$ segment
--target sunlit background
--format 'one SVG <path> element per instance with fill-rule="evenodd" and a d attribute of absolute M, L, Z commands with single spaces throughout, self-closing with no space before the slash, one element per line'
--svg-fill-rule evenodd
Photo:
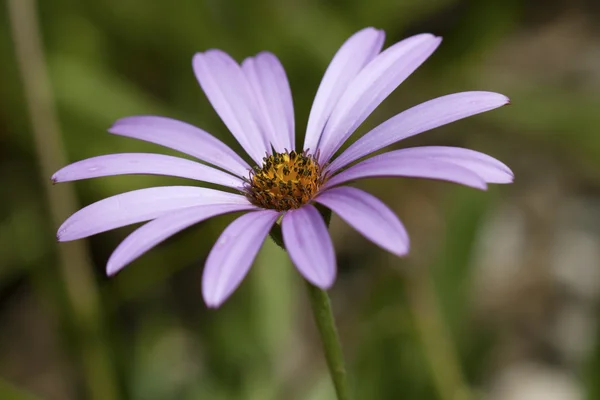
<path fill-rule="evenodd" d="M 401 260 L 374 246 L 335 216 L 330 227 L 338 256 L 339 277 L 331 293 L 348 364 L 352 390 L 356 400 L 415 399 L 565 400 L 600 399 L 600 27 L 600 3 L 594 0 L 326 0 L 108 0 L 96 1 L 4 0 L 0 6 L 0 399 L 160 400 L 164 399 L 325 400 L 334 396 L 299 275 L 281 250 L 269 239 L 240 289 L 219 310 L 207 310 L 199 293 L 203 263 L 218 234 L 234 216 L 219 217 L 186 230 L 158 247 L 109 280 L 103 271 L 111 251 L 134 227 L 120 229 L 77 242 L 56 243 L 56 227 L 75 208 L 121 192 L 148 186 L 189 183 L 182 179 L 151 176 L 110 177 L 51 186 L 50 175 L 65 164 L 91 156 L 120 152 L 176 153 L 147 143 L 108 134 L 106 130 L 117 118 L 138 114 L 166 115 L 196 124 L 239 149 L 198 86 L 191 69 L 191 56 L 197 51 L 219 47 L 239 60 L 265 49 L 276 53 L 286 68 L 294 96 L 297 134 L 302 139 L 311 102 L 326 66 L 341 43 L 354 32 L 368 25 L 386 30 L 386 46 L 414 33 L 429 32 L 445 37 L 440 49 L 377 109 L 351 140 L 402 110 L 434 97 L 465 90 L 490 90 L 509 95 L 512 105 L 428 132 L 400 143 L 396 148 L 427 144 L 469 147 L 495 156 L 513 168 L 517 179 L 513 185 L 492 186 L 486 193 L 431 180 L 381 179 L 356 183 L 385 201 L 403 219 L 413 242 L 410 256 Z M 34 42 L 41 39 L 45 61 L 40 65 Z"/>

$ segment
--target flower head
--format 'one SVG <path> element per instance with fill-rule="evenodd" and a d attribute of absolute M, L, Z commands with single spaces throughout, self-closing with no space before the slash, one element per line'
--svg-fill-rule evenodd
<path fill-rule="evenodd" d="M 315 156 L 306 152 L 298 153 L 292 150 L 291 152 L 277 153 L 264 157 L 262 168 L 257 166 L 250 174 L 250 178 L 246 187 L 246 195 L 251 203 L 262 208 L 283 211 L 298 208 L 310 202 L 318 192 L 325 180 L 325 176 Z"/>
<path fill-rule="evenodd" d="M 90 158 L 64 167 L 51 178 L 55 183 L 103 176 L 127 174 L 160 174 L 213 183 L 225 187 L 225 191 L 192 186 L 168 186 L 136 190 L 104 199 L 81 209 L 65 221 L 58 231 L 59 241 L 74 240 L 130 224 L 150 221 L 133 232 L 118 246 L 108 261 L 107 272 L 111 275 L 165 239 L 192 225 L 221 214 L 245 211 L 224 230 L 208 256 L 203 274 L 202 291 L 206 304 L 212 308 L 221 305 L 243 280 L 264 240 L 280 217 L 283 239 L 290 257 L 302 275 L 313 284 L 325 289 L 334 283 L 336 272 L 335 254 L 326 224 L 314 204 L 324 205 L 377 245 L 401 257 L 409 251 L 409 238 L 401 222 L 389 208 L 375 197 L 359 189 L 340 185 L 362 178 L 388 176 L 417 177 L 449 181 L 484 190 L 488 183 L 511 183 L 514 176 L 507 166 L 488 155 L 462 148 L 436 146 L 418 147 L 392 151 L 358 161 L 374 152 L 408 137 L 460 119 L 508 104 L 508 97 L 492 92 L 464 92 L 440 97 L 404 111 L 376 127 L 355 142 L 337 157 L 333 157 L 347 139 L 379 104 L 435 51 L 442 39 L 429 34 L 415 35 L 382 51 L 384 32 L 368 27 L 351 36 L 336 53 L 321 82 L 310 113 L 303 149 L 295 149 L 294 115 L 291 92 L 284 69 L 275 55 L 264 52 L 238 63 L 221 50 L 210 50 L 194 55 L 193 68 L 200 85 L 222 120 L 254 162 L 253 167 L 223 143 L 203 130 L 183 122 L 156 116 L 139 116 L 120 119 L 108 130 L 112 133 L 155 143 L 193 156 L 206 164 L 166 155 L 135 153 L 113 154 Z"/>

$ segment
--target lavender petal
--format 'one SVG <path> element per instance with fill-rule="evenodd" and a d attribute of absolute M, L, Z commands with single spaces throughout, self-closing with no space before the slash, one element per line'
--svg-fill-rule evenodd
<path fill-rule="evenodd" d="M 441 38 L 428 34 L 420 34 L 406 39 L 392 46 L 381 53 L 364 68 L 359 73 L 343 93 L 335 107 L 328 121 L 319 144 L 319 162 L 326 163 L 345 141 L 381 102 L 394 90 L 432 54 L 441 42 Z"/>
<path fill-rule="evenodd" d="M 330 164 L 329 171 L 334 172 L 359 159 L 373 152 L 406 138 L 470 116 L 500 107 L 509 103 L 509 99 L 505 96 L 497 93 L 478 91 L 473 91 L 447 95 L 425 102 L 400 113 L 373 129 L 355 142 Z"/>
<path fill-rule="evenodd" d="M 313 284 L 323 289 L 327 289 L 333 284 L 336 274 L 336 263 L 333 245 L 324 220 L 315 207 L 311 205 L 305 205 L 300 208 L 287 211 L 282 220 L 282 229 L 284 244 L 292 260 L 304 278 Z"/>
<path fill-rule="evenodd" d="M 384 158 L 390 161 L 394 160 L 399 161 L 408 158 L 416 160 L 437 160 L 451 163 L 467 169 L 479 175 L 485 182 L 490 183 L 503 184 L 513 182 L 514 175 L 508 166 L 496 159 L 483 153 L 468 149 L 463 148 L 439 146 L 425 146 L 421 147 L 409 148 L 389 152 L 382 154 L 382 159 Z"/>
<path fill-rule="evenodd" d="M 215 204 L 234 204 L 245 205 L 250 204 L 245 196 L 212 189 L 186 186 L 167 186 L 142 189 L 124 193 L 107 198 L 87 206 L 70 216 L 59 228 L 57 235 L 58 241 L 66 241 L 75 240 L 120 227 L 156 218 L 179 209 L 200 205 Z"/>
<path fill-rule="evenodd" d="M 429 159 L 415 159 L 411 157 L 403 158 L 399 160 L 383 157 L 385 154 L 371 158 L 361 162 L 334 176 L 325 183 L 323 190 L 353 180 L 371 177 L 410 177 L 443 180 L 448 181 L 483 190 L 487 189 L 487 184 L 478 174 L 464 167 L 445 161 Z"/>
<path fill-rule="evenodd" d="M 256 107 L 250 85 L 247 80 L 241 68 L 229 55 L 219 50 L 209 50 L 203 53 L 196 53 L 193 58 L 193 68 L 197 79 L 211 104 L 236 139 L 256 163 L 260 165 L 265 154 L 270 151 L 266 138 L 261 132 L 257 124 Z"/>
<path fill-rule="evenodd" d="M 372 195 L 361 190 L 351 187 L 338 187 L 327 190 L 319 195 L 315 200 L 329 208 L 365 237 L 384 249 L 399 256 L 407 255 L 409 248 L 409 237 L 403 225 L 394 212 L 378 199 Z"/>
<path fill-rule="evenodd" d="M 268 233 L 281 213 L 271 210 L 265 210 L 248 213 L 236 219 L 227 227 L 216 242 L 209 255 L 206 262 L 202 280 L 202 292 L 204 300 L 208 307 L 216 308 L 222 304 L 233 292 L 239 285 L 247 273 Z"/>
<path fill-rule="evenodd" d="M 120 119 L 109 129 L 110 133 L 146 141 L 170 148 L 192 156 L 242 177 L 246 177 L 251 168 L 244 160 L 225 144 L 210 134 L 194 126 L 184 122 L 168 118 L 156 116 L 134 116 Z"/>
<path fill-rule="evenodd" d="M 344 91 L 365 65 L 378 55 L 381 50 L 385 37 L 385 32 L 372 28 L 366 28 L 359 31 L 346 40 L 334 56 L 323 77 L 314 100 L 310 113 L 308 121 L 304 145 L 305 150 L 309 149 L 315 152 L 325 125 L 335 105 Z"/>
<path fill-rule="evenodd" d="M 213 204 L 192 207 L 174 211 L 163 216 L 159 217 L 137 229 L 121 242 L 112 254 L 108 261 L 106 269 L 108 275 L 113 275 L 146 252 L 171 236 L 193 225 L 218 215 L 234 212 L 256 209 L 255 206 L 248 204 Z"/>
<path fill-rule="evenodd" d="M 173 176 L 203 181 L 235 188 L 240 188 L 244 185 L 241 179 L 230 174 L 203 164 L 185 159 L 166 155 L 141 153 L 122 153 L 94 157 L 79 161 L 64 167 L 55 173 L 52 177 L 52 181 L 56 183 L 108 176 L 131 174 L 148 174 Z"/>
<path fill-rule="evenodd" d="M 247 58 L 242 64 L 242 68 L 253 91 L 256 102 L 259 124 L 275 151 L 282 153 L 286 150 L 293 150 L 295 141 L 293 101 L 291 91 L 285 71 L 277 57 L 269 52 L 262 52 L 254 57 Z"/>

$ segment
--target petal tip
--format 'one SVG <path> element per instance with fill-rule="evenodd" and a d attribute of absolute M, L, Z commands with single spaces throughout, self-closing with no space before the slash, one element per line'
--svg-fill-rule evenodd
<path fill-rule="evenodd" d="M 223 303 L 225 299 L 220 299 L 213 295 L 212 293 L 210 296 L 205 293 L 203 293 L 203 299 L 207 307 L 211 309 L 216 309 L 220 307 Z"/>
<path fill-rule="evenodd" d="M 260 57 L 265 57 L 273 59 L 278 59 L 276 55 L 270 51 L 264 50 L 257 53 L 255 57 L 259 58 Z"/>
<path fill-rule="evenodd" d="M 335 280 L 335 279 L 330 280 L 332 281 L 325 281 L 321 282 L 311 281 L 310 283 L 315 286 L 322 290 L 326 291 L 330 289 L 332 287 Z"/>
<path fill-rule="evenodd" d="M 59 228 L 59 229 L 56 234 L 56 238 L 58 242 L 65 242 L 71 240 L 64 234 L 66 233 L 64 229 L 60 229 L 63 227 Z"/>
<path fill-rule="evenodd" d="M 369 26 L 362 29 L 355 33 L 364 33 L 368 32 L 379 33 L 384 31 L 381 29 L 376 28 L 372 26 Z"/>
<path fill-rule="evenodd" d="M 198 63 L 202 62 L 203 58 L 207 55 L 204 53 L 208 53 L 208 51 L 204 52 L 196 52 L 192 57 L 192 65 L 194 68 L 196 67 Z"/>
<path fill-rule="evenodd" d="M 409 248 L 407 247 L 393 252 L 391 252 L 395 255 L 399 257 L 406 257 L 409 253 Z"/>
<path fill-rule="evenodd" d="M 336 277 L 336 273 L 334 273 L 328 276 L 321 276 L 316 279 L 313 276 L 312 279 L 307 279 L 311 284 L 321 289 L 326 291 L 330 289 L 333 285 L 335 283 Z"/>
<path fill-rule="evenodd" d="M 202 295 L 204 302 L 208 308 L 215 309 L 220 307 L 225 301 L 229 296 L 219 292 L 215 287 L 212 287 L 206 284 L 206 279 L 207 278 L 203 277 L 202 282 Z"/>
<path fill-rule="evenodd" d="M 106 276 L 110 278 L 111 277 L 115 276 L 118 271 L 118 269 L 112 266 L 107 265 L 106 270 Z"/>
<path fill-rule="evenodd" d="M 119 134 L 118 129 L 119 127 L 122 123 L 123 119 L 118 119 L 120 120 L 115 121 L 107 130 L 108 133 L 115 134 Z"/>
<path fill-rule="evenodd" d="M 113 124 L 106 130 L 110 133 L 117 134 L 119 133 L 115 130 L 117 129 L 122 125 L 130 123 L 136 117 L 132 116 L 128 116 L 117 119 L 115 122 L 114 120 Z"/>
<path fill-rule="evenodd" d="M 107 277 L 112 277 L 116 275 L 120 270 L 122 270 L 125 265 L 122 263 L 118 263 L 113 257 L 109 258 L 109 259 L 107 263 L 105 272 Z"/>
<path fill-rule="evenodd" d="M 408 255 L 410 251 L 410 240 L 407 234 L 406 235 L 406 236 L 399 239 L 398 240 L 399 244 L 393 247 L 388 247 L 387 250 L 393 254 L 399 257 L 404 257 Z"/>

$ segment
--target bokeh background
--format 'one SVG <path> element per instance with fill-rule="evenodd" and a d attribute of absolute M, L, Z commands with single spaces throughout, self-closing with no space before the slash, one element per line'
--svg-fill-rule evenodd
<path fill-rule="evenodd" d="M 244 284 L 220 310 L 207 310 L 199 294 L 203 262 L 212 244 L 232 216 L 219 217 L 187 230 L 142 257 L 111 280 L 103 270 L 111 251 L 134 227 L 116 230 L 74 243 L 55 243 L 58 223 L 78 207 L 123 191 L 156 185 L 188 183 L 180 179 L 150 176 L 114 177 L 50 186 L 50 174 L 67 163 L 100 154 L 131 151 L 173 153 L 157 146 L 108 134 L 106 130 L 116 118 L 138 114 L 158 114 L 192 122 L 239 149 L 198 87 L 190 67 L 193 52 L 219 47 L 240 60 L 263 49 L 277 53 L 287 71 L 295 101 L 297 136 L 302 137 L 311 103 L 325 68 L 340 44 L 358 29 L 371 25 L 387 31 L 386 46 L 414 33 L 431 32 L 445 37 L 440 49 L 377 109 L 352 139 L 401 110 L 436 96 L 467 90 L 491 90 L 509 95 L 512 105 L 428 132 L 400 143 L 396 148 L 427 144 L 463 146 L 483 151 L 506 162 L 515 171 L 516 183 L 481 192 L 440 182 L 404 179 L 382 179 L 356 183 L 387 202 L 403 220 L 412 238 L 411 256 L 400 259 L 385 253 L 334 216 L 331 229 L 338 255 L 339 277 L 331 293 L 356 399 L 426 399 L 557 400 L 600 399 L 600 24 L 600 3 L 594 0 L 189 0 L 163 1 L 133 0 L 3 0 L 0 13 L 0 399 L 112 400 L 225 399 L 334 399 L 301 280 L 284 253 L 268 240 Z M 30 45 L 38 39 L 44 47 L 44 62 Z M 22 49 L 20 63 L 15 55 L 16 45 Z M 27 93 L 22 77 L 31 79 Z"/>

